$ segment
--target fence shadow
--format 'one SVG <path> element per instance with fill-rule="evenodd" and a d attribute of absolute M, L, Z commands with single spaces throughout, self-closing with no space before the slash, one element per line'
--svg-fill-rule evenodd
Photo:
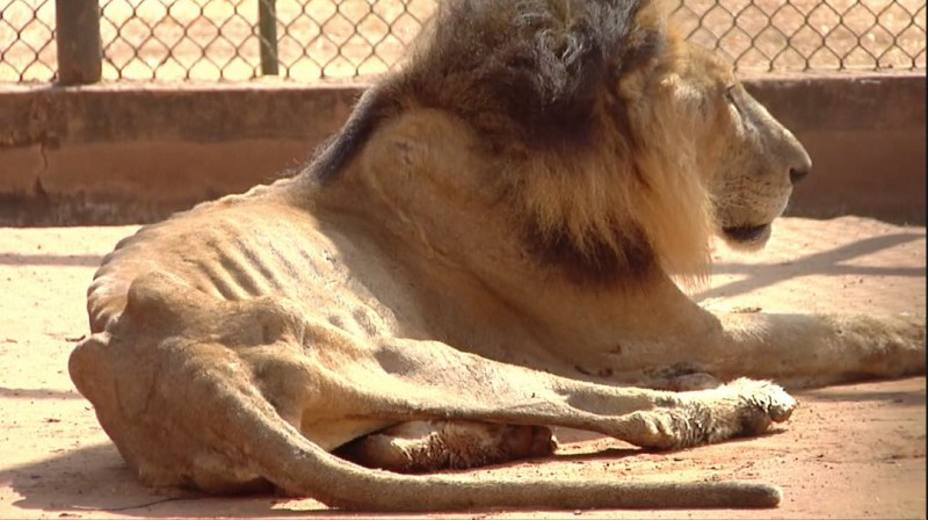
<path fill-rule="evenodd" d="M 884 391 L 862 390 L 857 388 L 815 390 L 806 392 L 805 398 L 818 401 L 829 402 L 878 402 L 887 405 L 924 408 L 926 404 L 926 394 L 924 390 L 895 391 Z"/>
<path fill-rule="evenodd" d="M 925 234 L 915 233 L 895 233 L 863 239 L 843 246 L 798 258 L 788 263 L 766 264 L 718 263 L 713 266 L 713 274 L 732 274 L 745 275 L 746 278 L 725 284 L 695 294 L 691 297 L 697 301 L 711 298 L 724 297 L 728 298 L 780 283 L 793 278 L 813 275 L 824 276 L 856 275 L 865 276 L 901 276 L 917 278 L 924 278 L 926 274 L 926 267 L 878 267 L 846 265 L 844 262 L 898 246 L 906 243 L 925 238 Z"/>
<path fill-rule="evenodd" d="M 57 390 L 38 388 L 16 388 L 0 386 L 0 398 L 25 399 L 35 400 L 36 399 L 80 399 L 83 397 L 74 390 Z"/>
<path fill-rule="evenodd" d="M 65 255 L 43 254 L 0 254 L 0 265 L 54 266 L 95 267 L 99 266 L 103 258 L 103 255 Z"/>

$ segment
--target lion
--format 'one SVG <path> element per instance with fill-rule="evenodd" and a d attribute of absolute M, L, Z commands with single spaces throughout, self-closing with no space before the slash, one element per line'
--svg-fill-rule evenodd
<path fill-rule="evenodd" d="M 70 376 L 125 459 L 144 483 L 230 493 L 274 486 L 286 493 L 313 497 L 333 506 L 386 511 L 445 510 L 492 507 L 563 508 L 648 507 L 773 507 L 781 500 L 779 487 L 753 482 L 638 483 L 608 480 L 508 479 L 432 472 L 550 455 L 556 447 L 551 426 L 597 431 L 649 449 L 677 449 L 762 433 L 790 416 L 797 403 L 781 386 L 821 385 L 865 377 L 895 377 L 924 371 L 924 331 L 906 318 L 761 314 L 712 315 L 688 298 L 674 280 L 695 284 L 706 277 L 712 233 L 745 250 L 762 247 L 796 183 L 811 171 L 811 160 L 797 139 L 748 94 L 720 58 L 681 39 L 667 24 L 667 8 L 648 0 L 445 0 L 403 66 L 367 90 L 344 127 L 299 175 L 198 206 L 122 240 L 104 260 L 87 294 L 91 334 L 70 356 Z M 572 367 L 596 367 L 595 383 Z"/>

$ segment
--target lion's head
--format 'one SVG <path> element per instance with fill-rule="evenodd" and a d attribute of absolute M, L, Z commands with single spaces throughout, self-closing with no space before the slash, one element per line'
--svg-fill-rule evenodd
<path fill-rule="evenodd" d="M 742 248 L 761 247 L 769 236 L 771 222 L 784 211 L 794 184 L 807 175 L 812 166 L 810 156 L 792 133 L 771 116 L 763 106 L 751 96 L 734 76 L 731 67 L 716 55 L 694 44 L 679 43 L 671 66 L 656 73 L 650 83 L 652 90 L 642 90 L 643 96 L 666 104 L 665 111 L 673 115 L 674 124 L 685 134 L 681 140 L 694 146 L 693 172 L 699 176 L 711 204 L 711 214 L 714 230 L 731 245 Z M 637 122 L 644 127 L 656 124 L 645 117 Z"/>
<path fill-rule="evenodd" d="M 797 140 L 756 102 L 735 79 L 731 68 L 709 52 L 687 42 L 667 28 L 668 10 L 648 0 L 525 0 L 506 2 L 487 0 L 445 0 L 406 65 L 370 90 L 341 134 L 314 165 L 319 176 L 329 177 L 350 160 L 354 143 L 363 142 L 384 120 L 421 109 L 436 110 L 464 123 L 479 145 L 472 149 L 494 173 L 489 179 L 517 227 L 528 252 L 543 264 L 558 266 L 587 280 L 637 279 L 653 266 L 682 277 L 704 275 L 709 261 L 709 236 L 715 231 L 739 247 L 764 243 L 772 220 L 784 210 L 793 183 L 811 169 L 810 158 Z M 453 169 L 420 168 L 437 176 Z"/>

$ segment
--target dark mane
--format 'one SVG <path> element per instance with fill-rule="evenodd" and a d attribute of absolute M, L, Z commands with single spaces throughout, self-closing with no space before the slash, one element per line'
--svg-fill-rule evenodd
<path fill-rule="evenodd" d="M 324 183 L 336 177 L 360 151 L 378 126 L 406 108 L 433 108 L 458 117 L 472 128 L 491 157 L 499 157 L 510 171 L 546 156 L 559 158 L 537 171 L 567 176 L 576 186 L 571 196 L 575 207 L 539 208 L 522 200 L 523 182 L 544 181 L 528 167 L 522 176 L 501 179 L 514 207 L 524 207 L 522 240 L 528 252 L 543 264 L 559 267 L 573 282 L 611 286 L 624 278 L 637 280 L 657 264 L 656 255 L 644 226 L 635 220 L 634 208 L 615 208 L 615 213 L 583 221 L 585 200 L 597 198 L 598 182 L 590 182 L 590 175 L 617 175 L 615 189 L 626 190 L 631 185 L 647 187 L 648 182 L 633 160 L 639 144 L 629 119 L 628 107 L 618 88 L 621 78 L 660 58 L 666 47 L 661 27 L 642 20 L 651 0 L 443 0 L 431 22 L 426 26 L 404 68 L 390 74 L 364 95 L 340 133 L 324 148 L 310 168 L 312 176 Z M 582 167 L 584 157 L 603 157 L 616 163 L 599 172 Z M 538 211 L 549 212 L 543 225 Z M 620 205 L 627 205 L 630 199 L 616 199 Z M 552 223 L 551 214 L 564 222 Z"/>
<path fill-rule="evenodd" d="M 419 104 L 447 110 L 465 119 L 481 133 L 491 138 L 514 139 L 530 148 L 589 142 L 594 136 L 596 103 L 629 64 L 647 61 L 641 51 L 653 56 L 659 49 L 644 43 L 631 49 L 627 44 L 637 14 L 648 0 L 531 0 L 509 1 L 487 0 L 444 0 L 402 80 Z"/>
<path fill-rule="evenodd" d="M 546 233 L 539 230 L 529 221 L 523 231 L 523 239 L 529 251 L 545 264 L 558 268 L 571 282 L 588 288 L 613 287 L 631 280 L 641 280 L 650 274 L 655 267 L 655 260 L 653 250 L 640 229 L 633 229 L 617 238 L 620 243 L 618 248 L 605 243 L 602 239 L 595 237 L 590 245 L 581 251 L 567 231 L 562 229 Z"/>
<path fill-rule="evenodd" d="M 649 0 L 444 0 L 420 37 L 407 67 L 386 77 L 364 94 L 340 133 L 323 146 L 309 167 L 311 176 L 324 182 L 336 176 L 354 157 L 381 122 L 398 112 L 404 103 L 445 110 L 460 117 L 474 127 L 492 149 L 528 149 L 593 143 L 596 136 L 596 110 L 598 100 L 619 75 L 659 54 L 660 40 L 650 32 L 632 42 L 635 16 Z M 621 123 L 623 109 L 613 100 L 609 112 Z"/>

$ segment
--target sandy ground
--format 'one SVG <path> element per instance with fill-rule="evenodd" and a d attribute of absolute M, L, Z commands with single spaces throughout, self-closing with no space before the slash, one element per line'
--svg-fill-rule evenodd
<path fill-rule="evenodd" d="M 88 331 L 83 305 L 85 289 L 102 255 L 134 227 L 82 228 L 0 229 L 0 518 L 61 518 L 209 516 L 338 517 L 313 500 L 291 500 L 268 495 L 234 498 L 205 497 L 176 491 L 147 489 L 139 484 L 97 424 L 91 406 L 76 393 L 67 375 L 66 362 L 72 346 Z M 514 464 L 474 473 L 479 476 L 499 472 L 513 475 L 607 476 L 618 479 L 741 479 L 773 482 L 783 487 L 786 499 L 779 510 L 737 511 L 723 510 L 535 512 L 532 517 L 658 518 L 925 518 L 926 387 L 923 377 L 897 381 L 857 384 L 797 393 L 802 405 L 786 425 L 763 437 L 671 453 L 646 453 L 614 440 L 574 431 L 558 431 L 563 446 L 553 459 Z M 925 228 L 895 227 L 869 220 L 844 218 L 825 222 L 783 218 L 763 255 L 746 257 L 718 249 L 712 285 L 696 293 L 711 308 L 824 311 L 846 309 L 877 314 L 904 312 L 925 317 Z M 528 513 L 490 512 L 452 516 L 464 518 L 522 518 Z"/>
<path fill-rule="evenodd" d="M 925 67 L 925 0 L 790 0 L 678 0 L 675 18 L 684 34 L 700 44 L 718 49 L 742 70 L 767 71 L 908 69 Z M 163 80 L 245 80 L 260 76 L 259 40 L 256 27 L 259 0 L 102 0 L 101 36 L 104 49 L 104 79 Z M 324 78 L 344 78 L 379 73 L 394 65 L 436 6 L 435 0 L 276 0 L 278 23 L 278 47 L 281 76 L 300 81 L 314 81 Z M 0 81 L 51 81 L 56 69 L 56 48 L 53 37 L 55 13 L 53 0 L 0 0 Z"/>

